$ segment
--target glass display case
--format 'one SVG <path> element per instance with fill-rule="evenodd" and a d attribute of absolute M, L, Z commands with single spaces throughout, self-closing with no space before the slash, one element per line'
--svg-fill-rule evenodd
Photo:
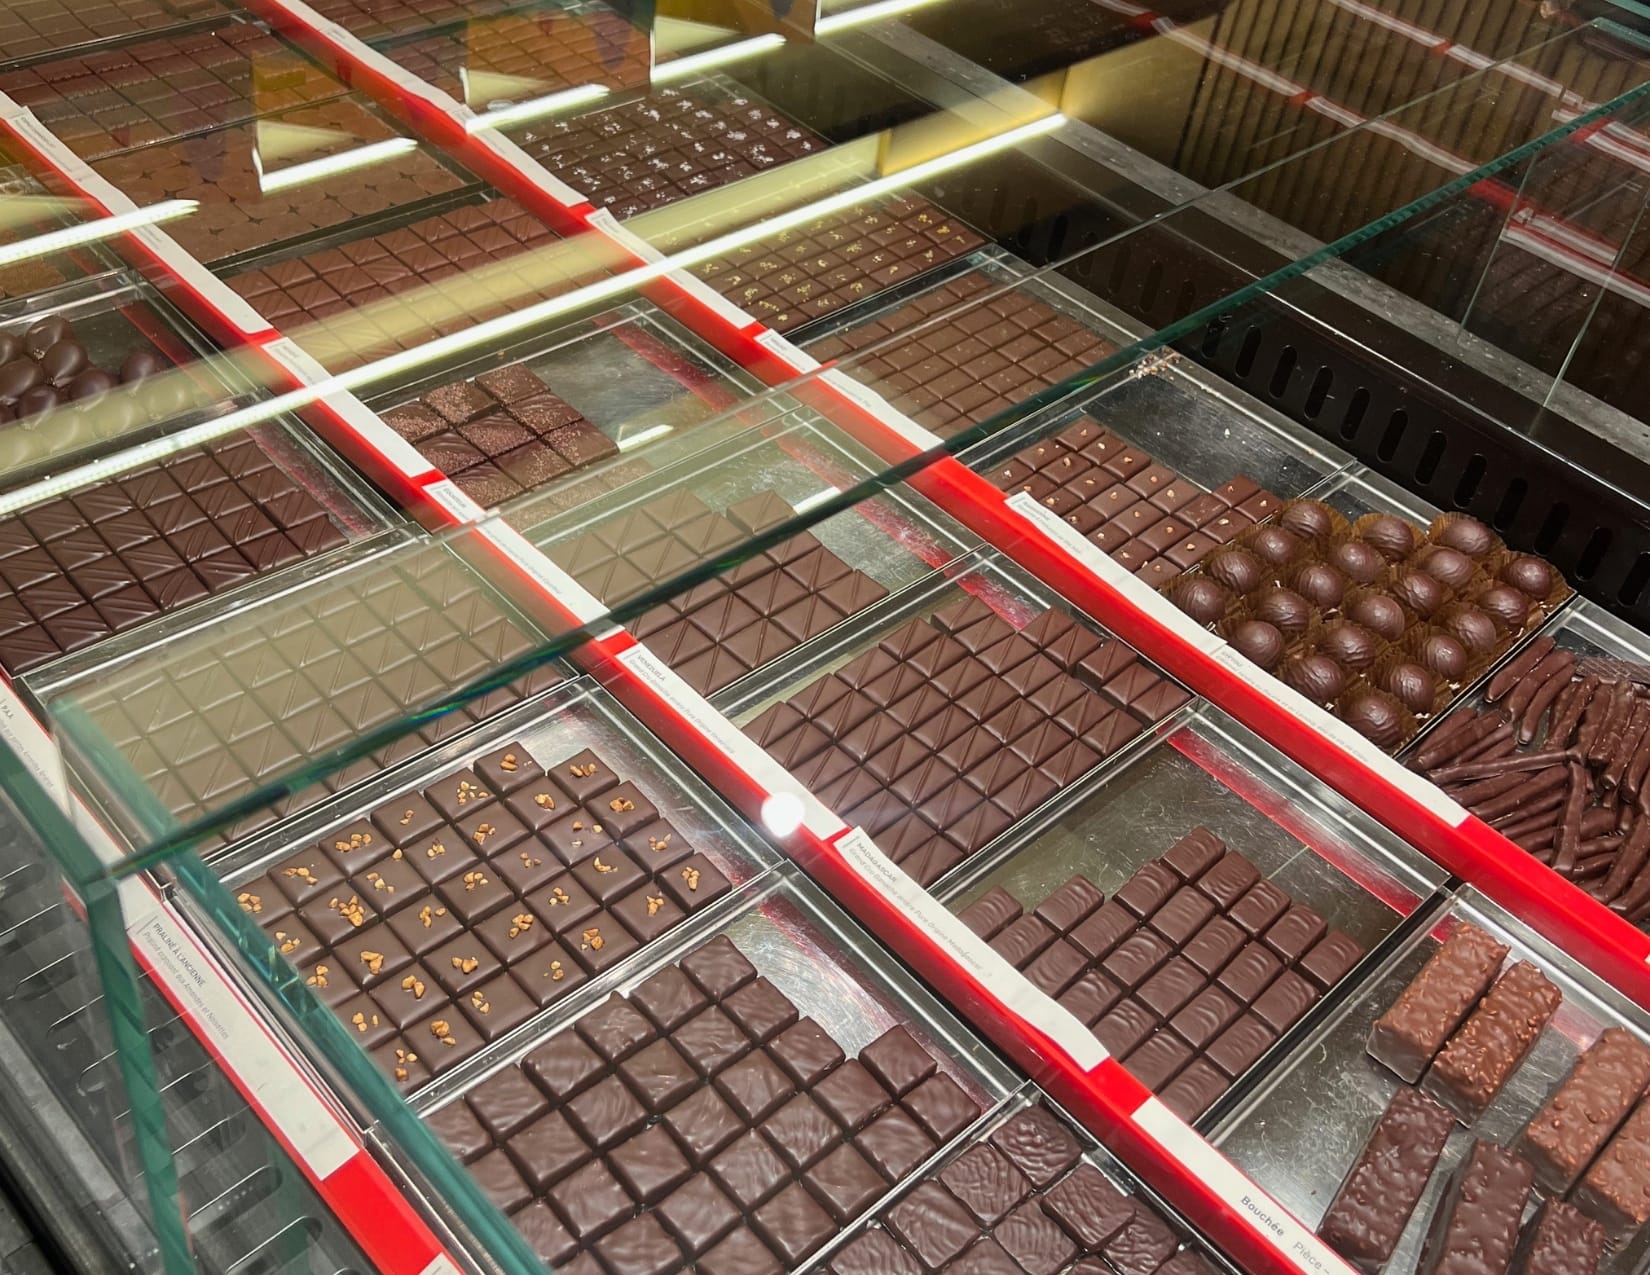
<path fill-rule="evenodd" d="M 65 1253 L 86 1270 L 449 1273 L 1331 1272 L 1446 1260 L 1492 1224 L 1508 1265 L 1569 1244 L 1587 1272 L 1642 1266 L 1650 1004 L 1650 734 L 1636 476 L 1605 463 L 1631 446 L 1650 42 L 1617 22 L 1523 8 L 1498 19 L 1338 0 L 1175 6 L 928 0 L 758 5 L 250 0 L 67 7 L 39 0 L 0 26 L 0 804 L 13 854 L 0 868 L 0 940 L 19 957 L 0 1026 L 12 1088 L 0 1102 L 0 1146 Z M 1542 1121 L 1587 1086 L 1600 1050 L 1641 1080 L 1566 1148 Z M 1407 1109 L 1439 1145 L 1400 1147 L 1404 1182 L 1359 1178 Z M 1425 986 L 1454 1009 L 1394 1054 Z M 1367 1188 L 1390 1223 L 1356 1236 L 1346 1218 Z"/>

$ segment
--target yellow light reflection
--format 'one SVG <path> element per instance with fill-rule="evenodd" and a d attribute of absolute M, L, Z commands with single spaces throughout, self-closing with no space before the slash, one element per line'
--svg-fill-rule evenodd
<path fill-rule="evenodd" d="M 9 244 L 0 245 L 0 265 L 5 265 L 58 252 L 68 248 L 108 239 L 132 230 L 189 215 L 199 207 L 198 200 L 174 199 L 126 212 L 54 230 Z"/>

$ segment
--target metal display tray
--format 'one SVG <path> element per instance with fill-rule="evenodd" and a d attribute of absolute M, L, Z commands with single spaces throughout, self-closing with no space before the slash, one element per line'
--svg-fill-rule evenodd
<path fill-rule="evenodd" d="M 1642 1037 L 1650 1033 L 1650 1017 L 1491 902 L 1467 887 L 1452 901 L 1442 901 L 1334 1013 L 1215 1130 L 1211 1138 L 1227 1156 L 1306 1224 L 1317 1226 L 1378 1117 L 1402 1082 L 1364 1052 L 1370 1029 L 1457 922 L 1476 924 L 1513 949 L 1508 961 L 1531 961 L 1562 990 L 1563 1002 L 1530 1053 L 1481 1118 L 1470 1129 L 1457 1126 L 1387 1269 L 1413 1270 L 1430 1219 L 1451 1171 L 1463 1160 L 1476 1136 L 1509 1146 L 1569 1071 L 1579 1053 L 1606 1027 L 1623 1025 Z M 1600 1270 L 1616 1275 L 1644 1270 L 1650 1232 L 1641 1232 L 1633 1241 L 1607 1256 Z"/>
<path fill-rule="evenodd" d="M 1342 930 L 1364 949 L 1364 958 L 1268 1050 L 1196 1123 L 1207 1128 L 1241 1094 L 1286 1061 L 1380 958 L 1379 954 L 1446 883 L 1448 874 L 1208 702 L 1198 702 L 1174 730 L 1159 734 L 1119 767 L 1100 769 L 1024 820 L 979 857 L 936 883 L 933 892 L 957 912 L 994 887 L 1006 888 L 1029 912 L 1076 873 L 1086 876 L 1109 898 L 1141 866 L 1165 853 L 1181 836 L 1202 825 L 1257 866 L 1262 877 L 1323 916 L 1330 930 Z"/>
<path fill-rule="evenodd" d="M 602 689 L 587 677 L 568 683 L 388 772 L 274 829 L 218 854 L 210 862 L 232 891 L 291 854 L 313 845 L 326 831 L 358 819 L 402 792 L 413 791 L 504 745 L 518 742 L 541 763 L 551 767 L 588 747 L 622 779 L 634 781 L 682 837 L 717 866 L 735 887 L 727 896 L 686 917 L 678 926 L 589 981 L 419 1091 L 421 1103 L 461 1087 L 574 1007 L 587 1007 L 655 958 L 655 949 L 673 944 L 733 909 L 771 874 L 776 854 Z M 266 1005 L 276 1008 L 268 988 L 259 989 Z"/>
<path fill-rule="evenodd" d="M 718 916 L 705 914 L 704 923 L 681 927 L 645 951 L 647 959 L 581 990 L 577 1005 L 572 1001 L 483 1072 L 471 1071 L 462 1090 L 455 1086 L 416 1104 L 424 1115 L 511 1065 L 615 993 L 628 993 L 652 973 L 681 960 L 714 938 L 726 936 L 763 976 L 796 1005 L 799 1015 L 813 1018 L 850 1058 L 895 1025 L 905 1027 L 982 1110 L 977 1129 L 999 1108 L 1021 1082 L 995 1052 L 795 868 L 785 864 L 755 884 Z M 408 1174 L 409 1187 L 438 1219 L 454 1224 L 430 1184 Z M 967 1130 L 953 1137 L 907 1177 L 918 1176 L 970 1136 Z M 397 1149 L 380 1128 L 373 1130 L 385 1155 L 393 1160 Z M 818 1256 L 809 1258 L 800 1269 L 814 1270 Z"/>

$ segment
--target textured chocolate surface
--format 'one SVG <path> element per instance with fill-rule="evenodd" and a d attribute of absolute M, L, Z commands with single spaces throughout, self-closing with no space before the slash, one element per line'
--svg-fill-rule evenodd
<path fill-rule="evenodd" d="M 180 453 L 163 461 L 0 520 L 0 665 L 13 675 L 269 571 L 341 545 L 347 538 L 320 501 L 252 440 L 232 437 Z"/>
<path fill-rule="evenodd" d="M 1368 1045 L 1369 1053 L 1410 1084 L 1416 1083 L 1446 1041 L 1486 993 L 1509 949 L 1475 926 L 1460 924 L 1373 1027 Z"/>
<path fill-rule="evenodd" d="M 270 34 L 253 24 L 230 23 L 208 31 L 181 33 L 77 57 L 61 57 L 0 74 L 0 90 L 32 110 L 66 145 L 83 157 L 94 157 L 344 94 L 346 87 Z"/>
<path fill-rule="evenodd" d="M 1479 1117 L 1523 1061 L 1563 998 L 1558 989 L 1531 963 L 1519 962 L 1506 971 L 1496 982 L 1461 1028 L 1450 1038 L 1423 1079 L 1423 1091 L 1454 1112 L 1463 1124 L 1470 1124 Z"/>
<path fill-rule="evenodd" d="M 710 694 L 887 595 L 881 583 L 850 567 L 806 531 L 655 607 L 632 621 L 632 630 L 699 692 Z M 792 517 L 795 511 L 772 492 L 758 492 L 718 514 L 688 491 L 674 491 L 642 504 L 634 511 L 601 524 L 588 533 L 549 545 L 550 556 L 611 607 L 734 546 L 754 532 L 765 530 Z"/>
<path fill-rule="evenodd" d="M 1641 1101 L 1584 1175 L 1571 1197 L 1571 1202 L 1602 1225 L 1611 1239 L 1623 1238 L 1650 1220 L 1650 1103 Z"/>
<path fill-rule="evenodd" d="M 174 198 L 200 201 L 192 215 L 172 222 L 167 229 L 189 252 L 208 262 L 275 246 L 287 240 L 457 189 L 466 182 L 423 150 L 409 150 L 384 163 L 369 165 L 286 189 L 265 189 L 252 157 L 258 152 L 256 131 L 267 123 L 315 131 L 330 143 L 314 154 L 289 156 L 282 167 L 392 138 L 395 134 L 383 121 L 352 101 L 336 100 L 295 108 L 276 120 L 231 126 L 210 142 L 210 162 L 203 162 L 200 138 L 164 143 L 97 162 L 93 169 L 143 205 Z"/>
<path fill-rule="evenodd" d="M 1567 1192 L 1650 1086 L 1650 1049 L 1625 1028 L 1611 1027 L 1579 1058 L 1570 1073 L 1526 1127 L 1518 1148 L 1534 1168 L 1536 1183 L 1549 1193 L 1561 1195 Z"/>
<path fill-rule="evenodd" d="M 1480 1139 L 1455 1175 L 1438 1209 L 1417 1269 L 1425 1275 L 1501 1275 L 1509 1269 L 1532 1180 L 1530 1166 L 1513 1153 Z"/>
<path fill-rule="evenodd" d="M 402 33 L 426 27 L 466 22 L 473 19 L 490 17 L 506 7 L 508 0 L 320 0 L 313 7 L 325 18 L 345 26 L 352 35 L 368 40 L 394 33 Z"/>
<path fill-rule="evenodd" d="M 888 854 L 921 884 L 929 884 L 1187 699 L 1183 689 L 1138 661 L 1130 649 L 1083 626 L 1065 611 L 1048 610 L 1019 630 L 972 595 L 899 627 L 871 649 L 750 721 L 745 731 L 843 817 L 866 828 Z"/>
<path fill-rule="evenodd" d="M 1515 1263 L 1525 1275 L 1594 1275 L 1602 1259 L 1606 1240 L 1603 1228 L 1571 1205 L 1557 1199 L 1548 1199 L 1526 1228 Z"/>
<path fill-rule="evenodd" d="M 763 238 L 696 268 L 693 272 L 754 317 L 778 331 L 786 332 L 846 309 L 981 247 L 984 241 L 964 223 L 923 200 L 905 196 L 896 196 L 871 204 L 859 205 Z"/>
<path fill-rule="evenodd" d="M 1362 957 L 1362 948 L 1340 930 L 1323 936 L 1323 920 L 1269 881 L 1260 881 L 1255 867 L 1201 826 L 1139 870 L 1108 903 L 1087 877 L 1073 877 L 1030 914 L 1007 891 L 995 886 L 959 914 L 960 919 L 1093 1030 L 1097 1038 L 1180 1116 L 1192 1122 Z M 1056 982 L 1045 977 L 1057 952 L 1072 955 Z M 1085 900 L 1081 909 L 1063 905 L 1072 897 Z M 1252 933 L 1269 941 L 1246 941 Z"/>
<path fill-rule="evenodd" d="M 535 122 L 512 134 L 514 140 L 549 170 L 594 203 L 622 219 L 718 187 L 823 149 L 826 143 L 764 103 L 708 80 L 686 87 L 658 86 L 639 99 L 618 106 Z"/>
<path fill-rule="evenodd" d="M 795 1020 L 797 1010 L 766 982 L 724 936 L 644 980 L 629 998 L 615 995 L 520 1060 L 481 1082 L 429 1119 L 435 1130 L 523 1229 L 541 1224 L 537 1209 L 557 1220 L 567 1236 L 558 1270 L 596 1257 L 607 1271 L 787 1272 L 797 1268 L 840 1228 L 875 1205 L 904 1172 L 890 1169 L 884 1141 L 867 1147 L 816 1098 L 831 1077 L 859 1064 L 836 1049 L 829 1068 L 803 1084 L 787 1074 L 777 1036 L 754 1035 L 724 1016 L 722 1021 L 738 1042 L 709 1062 L 702 1045 L 710 1034 L 689 1031 L 696 1017 L 720 1013 L 731 999 L 760 991 L 776 1018 Z M 936 1063 L 903 1027 L 894 1027 L 863 1050 L 905 1074 L 934 1072 Z M 860 1068 L 862 1079 L 878 1089 L 884 1116 L 915 1132 L 919 1160 L 939 1145 L 911 1119 L 920 1084 L 898 1099 Z M 659 1026 L 658 1006 L 701 1000 L 700 1013 L 676 1029 Z M 943 1246 L 944 1227 L 909 1210 L 903 1216 L 925 1246 Z M 944 1196 L 967 1229 L 976 1225 L 959 1202 Z M 791 1027 L 830 1040 L 810 1019 Z M 970 1123 L 980 1110 L 964 1095 Z"/>
<path fill-rule="evenodd" d="M 221 13 L 221 8 L 210 0 L 95 0 L 91 3 L 67 6 L 60 0 L 12 0 L 0 14 L 0 44 L 9 59 L 31 56 L 111 37 L 151 31 Z"/>
<path fill-rule="evenodd" d="M 850 373 L 889 398 L 894 405 L 943 436 L 973 425 L 1100 360 L 1115 347 L 1023 288 L 982 301 L 983 296 L 1003 285 L 983 273 L 971 272 L 956 277 L 880 317 L 808 343 L 809 353 L 822 361 L 843 358 Z M 907 339 L 858 360 L 846 356 L 916 328 Z M 923 327 L 934 315 L 972 303 L 972 308 L 932 327 Z"/>
<path fill-rule="evenodd" d="M 1452 1114 L 1412 1089 L 1400 1088 L 1372 1129 L 1370 1137 L 1343 1180 L 1317 1231 L 1327 1244 L 1359 1269 L 1374 1272 L 1389 1259 L 1421 1198 L 1454 1124 Z"/>

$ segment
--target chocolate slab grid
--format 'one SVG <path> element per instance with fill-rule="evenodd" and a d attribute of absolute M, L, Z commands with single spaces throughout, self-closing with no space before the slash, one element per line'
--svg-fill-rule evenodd
<path fill-rule="evenodd" d="M 379 804 L 366 816 L 334 826 L 314 843 L 234 887 L 238 903 L 264 928 L 284 957 L 370 1051 L 388 1062 L 392 1078 L 408 1092 L 459 1064 L 727 894 L 733 885 L 721 867 L 664 818 L 648 794 L 652 779 L 638 785 L 589 748 L 569 751 L 547 769 L 517 740 Z"/>
<path fill-rule="evenodd" d="M 683 87 L 656 87 L 641 99 L 603 110 L 530 124 L 512 136 L 531 156 L 597 206 L 622 219 L 715 188 L 822 149 L 827 144 L 769 106 L 732 87 L 708 79 Z"/>
<path fill-rule="evenodd" d="M 94 170 L 143 205 L 171 198 L 196 199 L 200 206 L 189 215 L 169 223 L 168 232 L 200 260 L 210 262 L 276 248 L 286 242 L 456 190 L 468 183 L 421 148 L 288 189 L 264 191 L 252 158 L 257 152 L 257 129 L 273 124 L 320 131 L 336 140 L 322 154 L 334 154 L 395 137 L 393 129 L 352 101 L 336 100 L 297 108 L 276 119 L 235 126 L 95 162 Z"/>
<path fill-rule="evenodd" d="M 623 1271 L 785 1271 L 802 1269 L 808 1257 L 886 1195 L 891 1186 L 977 1119 L 981 1106 L 909 1029 L 894 1025 L 854 1052 L 768 980 L 727 935 L 716 936 L 621 994 L 600 1003 L 521 1059 L 425 1117 L 542 1257 L 559 1269 Z M 763 946 L 751 946 L 748 955 L 768 960 Z"/>
<path fill-rule="evenodd" d="M 7 60 L 20 59 L 91 42 L 156 30 L 223 13 L 218 0 L 95 0 L 82 4 L 70 4 L 62 0 L 13 0 L 0 11 L 0 56 Z"/>
<path fill-rule="evenodd" d="M 509 6 L 511 0 L 367 0 L 320 0 L 313 7 L 326 19 L 337 22 L 358 38 L 369 41 L 380 39 L 388 35 L 488 18 Z"/>
<path fill-rule="evenodd" d="M 711 695 L 758 667 L 790 651 L 886 596 L 889 590 L 872 577 L 849 566 L 807 531 L 642 614 L 631 629 L 701 694 Z M 672 490 L 585 534 L 546 546 L 550 557 L 611 607 L 794 516 L 795 510 L 772 491 L 758 491 L 718 514 L 690 491 Z"/>
<path fill-rule="evenodd" d="M 1518 1152 L 1523 1129 L 1570 1073 L 1582 1049 L 1609 1027 L 1629 1027 L 1642 1039 L 1648 1026 L 1644 1011 L 1588 975 L 1570 976 L 1570 962 L 1470 889 L 1460 902 L 1429 909 L 1420 927 L 1378 976 L 1363 983 L 1313 1036 L 1314 1047 L 1289 1057 L 1217 1131 L 1217 1141 L 1235 1164 L 1308 1225 L 1317 1226 L 1381 1114 L 1399 1088 L 1412 1088 L 1365 1052 L 1371 1026 L 1390 1006 L 1440 945 L 1435 935 L 1452 923 L 1468 922 L 1513 949 L 1502 969 L 1532 961 L 1563 992 L 1563 1005 L 1485 1114 L 1468 1127 L 1457 1124 L 1386 1270 L 1413 1270 L 1429 1223 L 1437 1213 L 1447 1180 L 1480 1137 Z M 1622 1275 L 1642 1267 L 1650 1237 L 1643 1237 L 1604 1258 L 1600 1275 Z"/>
<path fill-rule="evenodd" d="M 1200 826 L 1135 872 L 1110 900 L 1081 872 L 1044 898 L 1019 898 L 996 886 L 960 912 L 959 919 L 1085 1024 L 1108 1050 L 1182 1118 L 1192 1123 L 1243 1076 L 1271 1046 L 1344 978 L 1364 955 L 1363 947 L 1341 931 L 1332 931 L 1318 912 L 1262 877 L 1253 863 Z"/>
<path fill-rule="evenodd" d="M 1084 625 L 1064 610 L 1021 602 L 1030 618 L 1012 622 L 978 597 L 959 590 L 935 612 L 904 623 L 842 667 L 797 689 L 745 725 L 746 733 L 851 825 L 860 825 L 918 882 L 927 886 L 1191 699 L 1186 691 L 1143 662 L 1125 645 Z M 982 573 L 969 581 L 984 593 L 994 588 L 993 578 Z"/>
<path fill-rule="evenodd" d="M 940 1168 L 930 1171 L 817 1270 L 814 1275 L 918 1275 L 936 1271 L 998 1275 L 1113 1275 L 1213 1275 L 1217 1269 L 1178 1221 L 1095 1167 L 1100 1157 L 1083 1133 L 1039 1100 L 1013 1114 Z"/>
<path fill-rule="evenodd" d="M 958 259 L 983 246 L 985 241 L 966 224 L 925 200 L 908 196 L 896 196 L 853 206 L 743 246 L 732 253 L 695 268 L 693 272 L 749 314 L 778 331 L 787 332 L 845 310 Z"/>
<path fill-rule="evenodd" d="M 943 437 L 960 432 L 1099 361 L 1116 347 L 1023 286 L 984 300 L 1003 282 L 978 270 L 953 278 L 878 317 L 806 343 L 809 354 L 821 361 L 844 360 L 846 372 L 883 394 L 896 407 Z M 959 312 L 874 353 L 857 358 L 848 357 L 915 328 L 952 309 Z"/>
<path fill-rule="evenodd" d="M 67 146 L 83 157 L 95 157 L 342 95 L 345 87 L 274 36 L 249 23 L 231 23 L 211 31 L 179 33 L 76 57 L 52 59 L 0 74 L 0 89 L 35 113 Z"/>
<path fill-rule="evenodd" d="M 544 639 L 501 608 L 479 579 L 441 551 L 419 550 L 328 577 L 214 631 L 171 639 L 158 653 L 141 653 L 102 672 L 97 686 L 81 690 L 72 683 L 53 694 L 70 695 L 164 807 L 183 820 L 220 807 L 229 799 L 374 726 L 401 719 L 502 663 L 538 647 Z M 326 779 L 325 791 L 339 791 L 565 679 L 553 664 L 424 725 L 368 759 Z M 313 790 L 247 820 L 232 835 L 240 836 L 314 800 Z"/>

